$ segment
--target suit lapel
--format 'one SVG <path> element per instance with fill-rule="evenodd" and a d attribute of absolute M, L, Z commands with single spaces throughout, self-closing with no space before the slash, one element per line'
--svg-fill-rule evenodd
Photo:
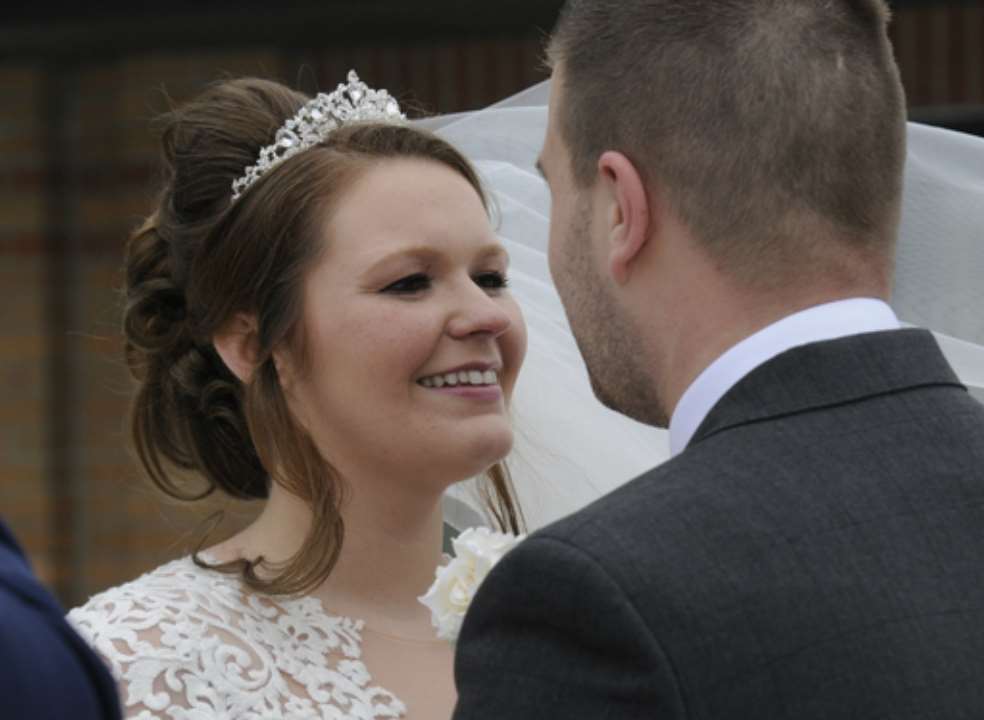
<path fill-rule="evenodd" d="M 906 329 L 856 335 L 794 348 L 761 365 L 740 381 L 714 407 L 697 430 L 690 445 L 732 428 L 859 401 L 868 398 L 920 387 L 937 386 L 963 387 L 947 362 L 931 333 L 920 329 Z"/>

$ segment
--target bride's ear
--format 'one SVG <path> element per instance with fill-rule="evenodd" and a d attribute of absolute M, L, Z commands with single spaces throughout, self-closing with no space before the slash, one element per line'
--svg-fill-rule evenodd
<path fill-rule="evenodd" d="M 236 313 L 212 337 L 213 345 L 226 366 L 243 383 L 249 382 L 258 364 L 259 354 L 258 325 L 254 316 L 244 313 Z"/>
<path fill-rule="evenodd" d="M 632 162 L 624 154 L 609 150 L 599 157 L 598 169 L 609 198 L 609 215 L 606 219 L 608 235 L 608 259 L 609 271 L 616 282 L 621 285 L 628 281 L 636 261 L 649 239 L 651 227 L 650 202 L 644 182 Z"/>

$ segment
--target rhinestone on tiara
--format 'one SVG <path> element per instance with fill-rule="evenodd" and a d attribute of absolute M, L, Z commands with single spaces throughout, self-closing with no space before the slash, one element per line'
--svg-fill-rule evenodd
<path fill-rule="evenodd" d="M 321 93 L 307 103 L 276 132 L 274 143 L 261 149 L 257 162 L 245 170 L 243 176 L 232 183 L 232 202 L 238 200 L 246 190 L 262 176 L 288 159 L 324 141 L 331 132 L 345 125 L 360 122 L 380 122 L 397 123 L 407 120 L 396 100 L 385 90 L 377 90 L 370 88 L 358 78 L 353 69 L 347 75 L 348 84 L 339 84 L 335 91 L 329 94 Z"/>

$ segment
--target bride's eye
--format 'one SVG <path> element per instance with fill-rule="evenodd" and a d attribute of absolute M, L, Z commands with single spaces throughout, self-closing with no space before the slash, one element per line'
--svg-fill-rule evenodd
<path fill-rule="evenodd" d="M 504 273 L 496 272 L 487 272 L 474 276 L 474 281 L 481 287 L 488 290 L 499 290 L 507 288 L 509 283 L 508 279 Z"/>
<path fill-rule="evenodd" d="M 431 284 L 430 278 L 426 275 L 421 273 L 417 273 L 401 279 L 383 288 L 382 293 L 401 294 L 412 294 L 420 292 L 429 288 Z"/>

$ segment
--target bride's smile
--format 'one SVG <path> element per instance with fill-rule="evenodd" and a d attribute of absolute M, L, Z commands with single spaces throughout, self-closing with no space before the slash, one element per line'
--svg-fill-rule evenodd
<path fill-rule="evenodd" d="M 489 363 L 473 363 L 448 371 L 439 373 L 422 378 L 417 383 L 423 387 L 441 394 L 464 398 L 478 401 L 491 402 L 501 401 L 503 396 L 499 382 L 498 369 L 490 369 Z"/>

